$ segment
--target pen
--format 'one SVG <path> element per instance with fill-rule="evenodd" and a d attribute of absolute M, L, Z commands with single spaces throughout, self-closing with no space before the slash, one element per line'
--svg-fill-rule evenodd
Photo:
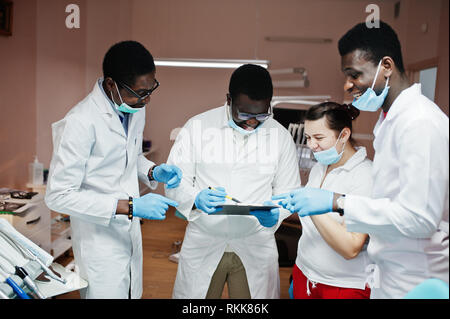
<path fill-rule="evenodd" d="M 237 203 L 241 203 L 242 202 L 228 195 L 225 195 L 225 197 Z M 207 187 L 212 190 L 215 190 L 218 191 L 212 187 Z"/>

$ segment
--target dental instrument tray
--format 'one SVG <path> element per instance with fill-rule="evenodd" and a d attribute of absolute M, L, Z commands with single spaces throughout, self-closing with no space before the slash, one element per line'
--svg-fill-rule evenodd
<path fill-rule="evenodd" d="M 209 215 L 250 215 L 251 210 L 252 211 L 266 211 L 269 213 L 271 209 L 281 207 L 278 205 L 265 205 L 253 204 L 238 203 L 234 204 L 230 204 L 220 205 L 216 207 L 220 207 L 224 208 L 220 211 Z"/>
<path fill-rule="evenodd" d="M 43 198 L 43 194 L 40 194 L 32 192 L 29 193 L 20 191 L 11 191 L 5 192 L 0 190 L 0 213 L 5 214 L 18 214 L 22 213 L 26 211 L 30 208 L 37 205 Z"/>
<path fill-rule="evenodd" d="M 70 263 L 68 266 L 64 267 L 54 262 L 54 257 L 16 230 L 7 220 L 0 218 L 0 299 L 46 299 L 57 295 L 84 288 L 88 286 L 87 282 L 79 276 L 78 270 L 74 263 Z"/>

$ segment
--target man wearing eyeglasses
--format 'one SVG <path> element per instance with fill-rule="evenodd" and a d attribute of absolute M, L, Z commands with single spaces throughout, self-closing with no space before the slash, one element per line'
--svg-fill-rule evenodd
<path fill-rule="evenodd" d="M 149 103 L 151 95 L 160 84 L 155 77 L 155 64 L 152 56 L 139 42 L 125 41 L 116 44 L 109 49 L 103 60 L 103 77 L 96 81 L 93 91 L 82 101 L 70 110 L 64 118 L 52 125 L 54 147 L 45 200 L 51 210 L 70 215 L 71 219 L 72 243 L 75 261 L 82 277 L 88 281 L 89 286 L 80 293 L 83 298 L 140 298 L 142 294 L 142 241 L 139 219 L 162 220 L 169 206 L 177 206 L 176 202 L 161 195 L 150 193 L 140 197 L 138 179 L 154 190 L 159 182 L 165 183 L 169 189 L 178 187 L 183 174 L 177 166 L 164 164 L 157 165 L 145 158 L 142 152 L 143 131 L 145 124 L 145 106 Z"/>
<path fill-rule="evenodd" d="M 271 103 L 273 88 L 271 78 L 267 70 L 259 66 L 248 64 L 237 68 L 231 76 L 227 101 L 223 106 L 209 110 L 190 119 L 179 132 L 167 162 L 178 165 L 183 172 L 183 180 L 177 189 L 166 189 L 166 195 L 179 203 L 176 210 L 189 221 L 182 246 L 173 294 L 173 298 L 221 298 L 226 282 L 230 298 L 280 298 L 278 255 L 274 234 L 280 223 L 289 213 L 282 209 L 251 212 L 250 215 L 224 215 L 219 205 L 234 203 L 225 198 L 233 197 L 244 203 L 264 204 L 271 196 L 300 186 L 300 180 L 296 148 L 289 132 L 280 124 L 272 118 Z"/>

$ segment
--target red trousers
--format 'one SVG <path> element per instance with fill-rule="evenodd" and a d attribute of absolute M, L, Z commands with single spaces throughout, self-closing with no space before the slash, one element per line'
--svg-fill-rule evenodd
<path fill-rule="evenodd" d="M 370 299 L 370 288 L 366 287 L 364 290 L 360 289 L 350 288 L 344 288 L 318 283 L 313 283 L 312 281 L 308 281 L 308 279 L 296 265 L 294 265 L 293 270 L 293 289 L 294 299 Z M 310 295 L 307 294 L 309 289 Z"/>

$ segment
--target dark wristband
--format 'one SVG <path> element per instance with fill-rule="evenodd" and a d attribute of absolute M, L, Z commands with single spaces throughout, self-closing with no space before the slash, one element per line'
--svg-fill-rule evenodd
<path fill-rule="evenodd" d="M 129 211 L 128 212 L 128 219 L 131 220 L 133 219 L 133 198 L 130 196 L 128 200 Z"/>
<path fill-rule="evenodd" d="M 340 216 L 343 216 L 344 214 L 344 208 L 339 207 L 339 204 L 337 204 L 338 208 L 336 210 L 337 214 L 338 212 Z M 345 198 L 345 194 L 344 194 L 340 196 L 337 201 L 341 198 Z"/>

